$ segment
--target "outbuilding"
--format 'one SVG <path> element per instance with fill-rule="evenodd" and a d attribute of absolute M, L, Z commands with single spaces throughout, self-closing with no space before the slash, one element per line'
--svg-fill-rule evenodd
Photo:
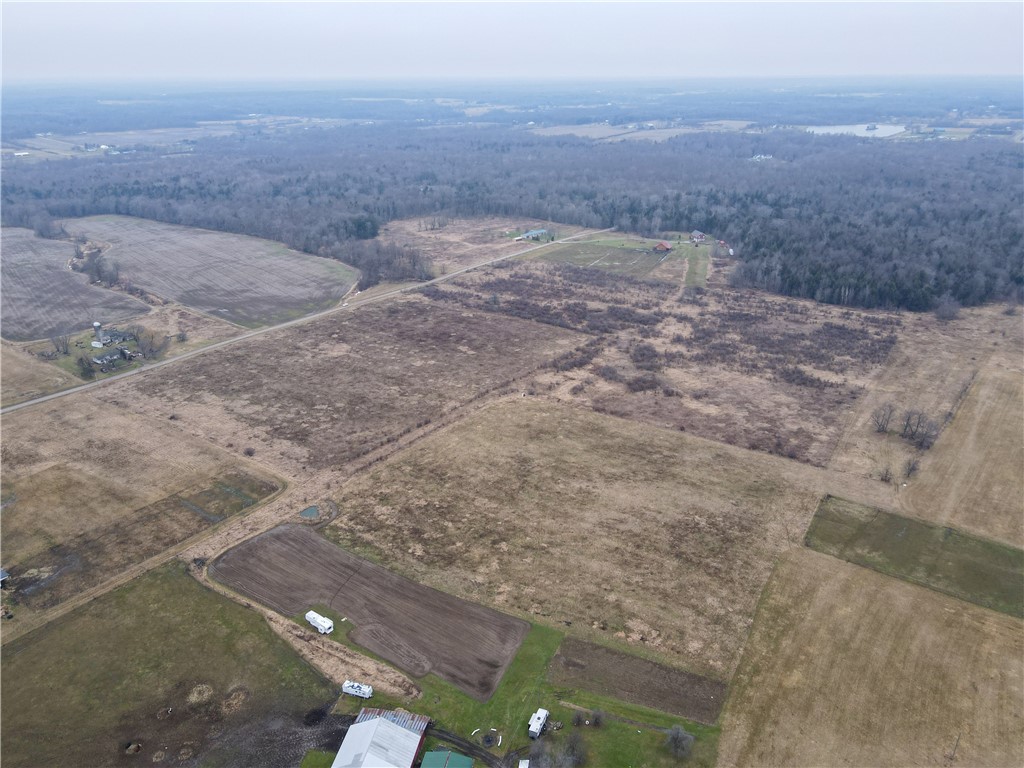
<path fill-rule="evenodd" d="M 672 250 L 671 244 L 665 241 L 662 241 L 655 245 L 653 250 L 657 252 L 666 253 Z"/>

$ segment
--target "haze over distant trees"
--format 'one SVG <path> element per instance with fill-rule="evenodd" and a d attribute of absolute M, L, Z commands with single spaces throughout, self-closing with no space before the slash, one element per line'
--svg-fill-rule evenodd
<path fill-rule="evenodd" d="M 304 251 L 350 262 L 364 271 L 364 287 L 382 279 L 425 278 L 430 272 L 425 259 L 401 243 L 370 243 L 387 220 L 410 217 L 501 215 L 621 229 L 646 234 L 699 229 L 727 241 L 742 261 L 735 274 L 736 283 L 836 304 L 927 310 L 944 300 L 968 306 L 995 299 L 1020 298 L 1024 283 L 1024 166 L 1020 145 L 1001 139 L 898 141 L 815 135 L 794 129 L 757 133 L 694 133 L 662 142 L 597 143 L 577 137 L 544 137 L 507 125 L 426 126 L 397 122 L 199 140 L 190 153 L 170 155 L 142 150 L 130 156 L 8 164 L 3 175 L 2 223 L 51 231 L 53 219 L 115 213 L 270 238 Z"/>

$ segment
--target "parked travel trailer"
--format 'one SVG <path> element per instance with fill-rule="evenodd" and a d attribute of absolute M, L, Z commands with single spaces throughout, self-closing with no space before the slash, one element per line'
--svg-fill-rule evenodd
<path fill-rule="evenodd" d="M 365 685 L 352 681 L 347 680 L 343 683 L 342 690 L 345 693 L 367 699 L 373 696 L 373 688 L 369 685 Z"/>
<path fill-rule="evenodd" d="M 549 714 L 548 710 L 541 708 L 531 716 L 529 723 L 529 728 L 528 732 L 530 737 L 534 739 L 538 738 L 544 730 Z"/>
<path fill-rule="evenodd" d="M 305 619 L 322 634 L 328 634 L 332 632 L 334 628 L 334 624 L 332 620 L 319 614 L 311 610 L 305 615 Z"/>

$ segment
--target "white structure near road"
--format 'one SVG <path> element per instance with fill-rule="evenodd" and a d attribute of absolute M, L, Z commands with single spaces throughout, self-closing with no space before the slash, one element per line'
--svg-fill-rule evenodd
<path fill-rule="evenodd" d="M 334 631 L 334 622 L 330 619 L 321 615 L 311 610 L 305 615 L 305 619 L 322 634 L 328 634 Z"/>

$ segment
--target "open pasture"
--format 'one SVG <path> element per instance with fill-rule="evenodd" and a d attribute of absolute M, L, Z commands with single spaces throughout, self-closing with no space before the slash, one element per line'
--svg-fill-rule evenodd
<path fill-rule="evenodd" d="M 723 720 L 718 766 L 813 765 L 846 766 L 904 766 L 915 765 L 1016 766 L 1024 764 L 1024 636 L 1021 621 L 806 549 L 785 552 L 765 591 L 743 659 L 732 685 Z"/>
<path fill-rule="evenodd" d="M 1003 544 L 851 502 L 828 495 L 820 505 L 805 537 L 805 543 L 815 550 L 1020 618 L 1024 618 L 1024 551 Z"/>
<path fill-rule="evenodd" d="M 680 287 L 679 281 L 644 279 L 568 263 L 548 264 L 535 260 L 497 265 L 462 276 L 443 286 L 429 286 L 421 292 L 435 301 L 579 330 L 595 337 L 589 353 L 556 363 L 557 372 L 542 380 L 561 399 L 571 399 L 596 410 L 660 426 L 689 431 L 712 439 L 822 465 L 828 461 L 863 392 L 886 362 L 900 334 L 901 319 L 891 313 L 858 311 L 725 288 Z"/>
<path fill-rule="evenodd" d="M 570 621 L 572 634 L 584 639 L 612 638 L 695 673 L 723 680 L 734 670 L 762 588 L 780 551 L 798 543 L 830 478 L 812 467 L 539 399 L 516 397 L 500 402 L 422 441 L 343 487 L 336 498 L 341 514 L 324 531 L 348 549 L 371 556 L 415 580 L 471 600 L 560 627 Z M 850 496 L 879 499 L 886 489 L 875 481 L 840 478 Z"/>
<path fill-rule="evenodd" d="M 715 723 L 724 704 L 727 688 L 725 684 L 603 646 L 566 636 L 549 667 L 549 678 L 553 684 L 575 687 L 677 715 L 709 725 Z"/>
<path fill-rule="evenodd" d="M 916 516 L 944 525 L 953 525 L 1024 548 L 1024 375 L 1019 366 L 1015 369 L 986 366 L 975 379 L 965 401 L 932 449 L 922 460 L 920 472 L 909 483 L 901 498 L 904 508 Z"/>
<path fill-rule="evenodd" d="M 310 323 L 253 338 L 163 369 L 160 374 L 114 384 L 107 392 L 121 407 L 165 420 L 174 413 L 181 428 L 239 452 L 249 447 L 288 472 L 333 468 L 393 441 L 397 436 L 440 417 L 488 389 L 505 386 L 511 380 L 535 370 L 556 355 L 579 344 L 578 334 L 539 324 L 436 306 L 415 297 L 326 316 Z"/>
<path fill-rule="evenodd" d="M 382 226 L 379 239 L 393 242 L 399 245 L 415 249 L 429 257 L 436 274 L 440 276 L 455 270 L 519 252 L 536 245 L 534 241 L 515 241 L 515 234 L 533 229 L 546 229 L 560 239 L 582 231 L 580 227 L 535 220 L 494 217 L 458 219 L 426 217 L 392 221 Z"/>
<path fill-rule="evenodd" d="M 78 394 L 8 414 L 3 423 L 3 534 L 4 566 L 12 573 L 12 600 L 20 607 L 9 629 L 17 626 L 17 614 L 27 614 L 53 606 L 184 540 L 274 493 L 279 482 L 252 467 L 244 467 L 231 455 L 175 429 L 172 423 L 129 414 L 91 394 Z"/>
<path fill-rule="evenodd" d="M 662 254 L 653 249 L 661 240 L 620 235 L 616 238 L 606 236 L 554 245 L 541 251 L 536 258 L 549 263 L 568 263 L 580 267 L 595 268 L 636 277 L 654 277 L 667 280 L 675 278 L 681 281 L 685 277 L 687 261 L 692 246 L 686 247 L 680 242 L 672 241 L 673 250 Z M 700 246 L 697 250 L 707 250 L 708 246 Z"/>
<path fill-rule="evenodd" d="M 346 294 L 356 281 L 357 271 L 343 263 L 290 250 L 281 244 L 255 238 L 180 226 L 123 216 L 98 216 L 63 222 L 69 233 L 105 247 L 104 261 L 119 265 L 121 278 L 166 300 L 172 300 L 246 327 L 274 324 L 330 307 Z"/>
<path fill-rule="evenodd" d="M 526 622 L 409 581 L 382 567 L 351 554 L 325 540 L 308 527 L 288 525 L 271 530 L 228 551 L 210 566 L 211 575 L 223 584 L 286 615 L 304 614 L 312 605 L 323 604 L 354 622 L 356 629 L 350 634 L 353 640 L 418 678 L 432 672 L 482 702 L 491 696 L 529 628 Z"/>
<path fill-rule="evenodd" d="M 260 616 L 202 587 L 177 563 L 164 566 L 3 647 L 3 764 L 12 768 L 63 765 L 99 766 L 208 764 L 234 768 L 261 765 L 297 765 L 306 749 L 327 744 L 338 728 L 330 716 L 314 729 L 303 724 L 304 716 L 331 703 L 337 691 L 270 630 Z M 138 753 L 125 753 L 132 742 L 140 745 Z"/>
<path fill-rule="evenodd" d="M 46 339 L 53 335 L 91 328 L 93 321 L 109 322 L 145 314 L 150 310 L 146 304 L 128 295 L 91 284 L 87 276 L 69 269 L 68 264 L 76 252 L 72 243 L 41 238 L 30 230 L 3 227 L 0 248 L 0 322 L 3 338 L 16 341 Z"/>
<path fill-rule="evenodd" d="M 81 382 L 78 378 L 39 359 L 29 351 L 23 348 L 0 343 L 0 404 L 4 407 L 73 386 Z"/>

